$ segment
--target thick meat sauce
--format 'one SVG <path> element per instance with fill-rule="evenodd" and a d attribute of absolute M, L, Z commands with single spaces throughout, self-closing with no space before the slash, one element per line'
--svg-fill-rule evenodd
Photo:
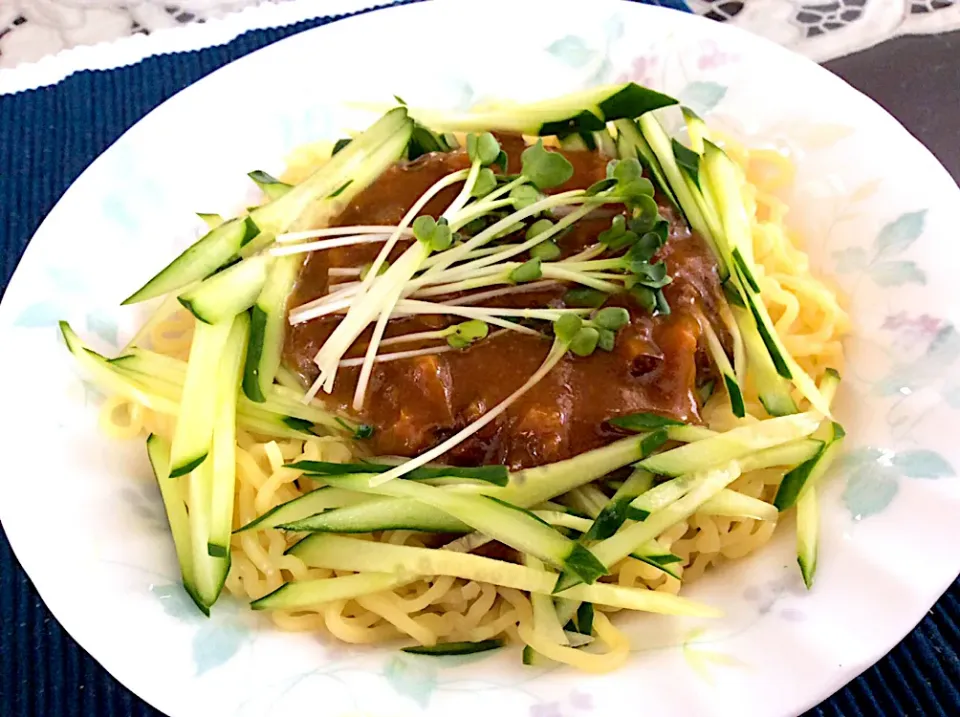
<path fill-rule="evenodd" d="M 687 421 L 699 421 L 696 388 L 706 369 L 697 316 L 715 316 L 721 297 L 716 265 L 705 243 L 678 220 L 668 206 L 661 206 L 661 214 L 670 221 L 670 239 L 660 253 L 674 281 L 664 290 L 673 313 L 654 317 L 625 296 L 614 297 L 607 304 L 627 307 L 632 321 L 618 333 L 613 352 L 598 351 L 586 358 L 567 355 L 546 377 L 492 423 L 448 454 L 449 461 L 460 464 L 505 464 L 515 469 L 562 460 L 610 442 L 621 435 L 606 422 L 612 417 L 638 412 L 653 412 Z M 378 455 L 415 456 L 457 432 L 508 396 L 528 379 L 547 355 L 552 340 L 507 332 L 463 350 L 376 364 L 361 419 L 375 427 L 371 448 Z M 369 224 L 395 225 L 427 188 L 448 173 L 470 166 L 464 152 L 449 152 L 396 164 L 360 195 L 331 224 L 338 226 Z M 291 308 L 326 294 L 329 268 L 360 266 L 374 260 L 380 244 L 353 246 L 309 254 L 290 304 Z M 336 318 L 325 318 L 294 326 L 288 331 L 284 353 L 286 363 L 310 383 L 318 373 L 313 358 L 336 324 Z M 571 181 L 553 191 L 585 188 L 605 177 L 607 158 L 595 152 L 563 152 L 576 169 Z M 559 242 L 567 255 L 593 244 L 610 222 L 610 216 L 579 221 Z M 511 295 L 483 303 L 498 306 L 561 306 L 566 286 L 554 289 Z M 430 316 L 391 321 L 387 336 L 439 328 L 464 319 Z M 351 403 L 359 369 L 340 369 L 332 399 L 343 410 Z M 437 217 L 454 198 L 458 186 L 442 192 L 424 208 L 424 213 Z M 512 163 L 518 163 L 522 146 L 504 141 Z M 362 355 L 369 330 L 350 351 L 350 356 Z M 404 343 L 403 350 L 424 346 Z"/>

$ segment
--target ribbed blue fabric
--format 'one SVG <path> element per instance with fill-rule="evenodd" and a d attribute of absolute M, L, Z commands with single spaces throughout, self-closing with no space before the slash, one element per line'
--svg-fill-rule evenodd
<path fill-rule="evenodd" d="M 22 253 L 40 222 L 83 169 L 135 122 L 174 93 L 226 63 L 291 34 L 338 19 L 322 18 L 283 28 L 249 32 L 226 45 L 193 52 L 150 58 L 129 68 L 79 73 L 54 86 L 0 98 L 0 297 Z M 69 638 L 47 611 L 0 533 L 0 714 L 4 717 L 140 717 L 161 715 L 122 687 Z M 809 713 L 818 717 L 874 717 L 878 715 L 960 715 L 960 659 L 960 584 L 956 584 L 909 637 L 863 676 Z M 650 0 L 651 4 L 686 10 L 682 0 Z"/>

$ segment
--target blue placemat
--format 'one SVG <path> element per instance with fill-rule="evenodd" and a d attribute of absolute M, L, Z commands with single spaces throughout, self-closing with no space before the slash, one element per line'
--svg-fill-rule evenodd
<path fill-rule="evenodd" d="M 282 28 L 252 31 L 223 46 L 198 51 L 150 58 L 130 67 L 106 71 L 80 72 L 53 86 L 0 98 L 0 298 L 30 237 L 65 190 L 96 157 L 146 113 L 183 88 L 226 63 L 294 33 L 339 19 L 321 18 Z M 162 716 L 115 681 L 67 635 L 46 609 L 12 553 L 0 529 L 0 714 L 4 717 Z M 920 715 L 960 715 L 960 586 L 957 582 L 916 629 L 881 662 L 809 714 L 829 716 Z M 682 0 L 650 0 L 653 4 L 685 10 Z"/>

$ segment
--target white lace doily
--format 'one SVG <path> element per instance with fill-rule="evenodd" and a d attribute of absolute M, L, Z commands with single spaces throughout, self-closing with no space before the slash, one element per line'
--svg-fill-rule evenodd
<path fill-rule="evenodd" d="M 960 0 L 686 0 L 694 11 L 718 21 L 729 22 L 774 40 L 819 61 L 843 55 L 901 34 L 942 32 L 960 27 Z M 157 30 L 206 21 L 258 4 L 261 0 L 0 0 L 0 68 L 11 68 L 24 63 L 30 63 L 68 48 L 95 44 L 133 35 L 153 33 Z M 315 12 L 327 12 L 328 0 L 314 0 Z"/>

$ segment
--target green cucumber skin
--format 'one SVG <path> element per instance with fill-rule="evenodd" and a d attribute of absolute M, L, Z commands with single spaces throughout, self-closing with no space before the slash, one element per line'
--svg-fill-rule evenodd
<path fill-rule="evenodd" d="M 503 641 L 498 639 L 492 639 L 475 642 L 458 642 L 442 643 L 432 646 L 419 646 L 402 648 L 402 651 L 411 654 L 426 656 L 454 656 L 474 654 L 498 649 L 504 645 Z"/>
<path fill-rule="evenodd" d="M 265 330 L 268 318 L 267 314 L 258 306 L 254 305 L 251 310 L 251 328 L 242 386 L 244 394 L 252 401 L 259 403 L 265 402 L 266 398 L 261 389 L 259 375 L 261 358 L 263 351 Z"/>
<path fill-rule="evenodd" d="M 259 229 L 250 217 L 231 220 L 213 229 L 192 245 L 152 278 L 141 288 L 121 303 L 124 305 L 138 303 L 182 288 L 191 283 L 205 278 L 229 262 L 236 256 L 237 252 L 259 233 Z"/>
<path fill-rule="evenodd" d="M 203 455 L 189 460 L 187 462 L 176 467 L 171 466 L 170 474 L 169 478 L 178 478 L 190 473 L 202 464 L 208 456 L 208 453 L 204 453 Z"/>

